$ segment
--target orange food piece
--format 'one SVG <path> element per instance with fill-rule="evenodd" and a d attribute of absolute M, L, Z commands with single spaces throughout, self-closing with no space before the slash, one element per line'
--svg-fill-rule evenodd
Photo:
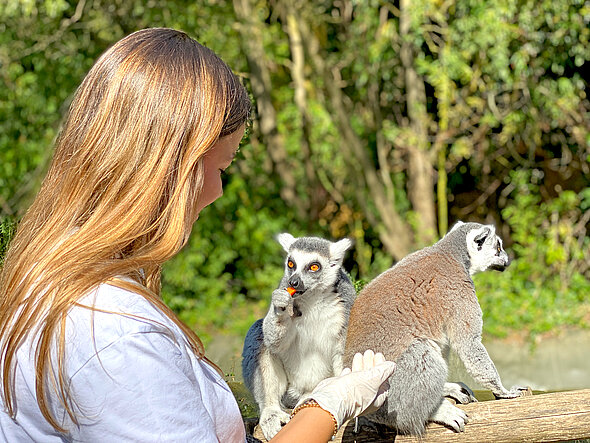
<path fill-rule="evenodd" d="M 291 287 L 287 287 L 286 289 L 288 293 L 292 296 L 295 294 L 296 290 L 295 288 Z"/>

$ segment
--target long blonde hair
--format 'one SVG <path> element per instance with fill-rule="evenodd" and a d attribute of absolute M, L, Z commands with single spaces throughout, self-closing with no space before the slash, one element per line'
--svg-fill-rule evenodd
<path fill-rule="evenodd" d="M 182 32 L 170 29 L 156 28 L 138 31 L 117 42 L 99 58 L 78 88 L 58 139 L 50 168 L 38 194 L 20 224 L 7 254 L 0 278 L 0 326 L 2 398 L 11 417 L 16 414 L 14 375 L 17 351 L 31 332 L 39 333 L 36 355 L 36 394 L 42 414 L 55 429 L 64 431 L 47 406 L 53 389 L 73 421 L 77 423 L 64 371 L 64 326 L 67 313 L 79 298 L 100 284 L 126 275 L 139 283 L 134 290 L 156 305 L 184 331 L 195 353 L 205 360 L 203 345 L 197 335 L 184 325 L 160 299 L 160 273 L 162 264 L 175 255 L 186 242 L 196 217 L 195 208 L 202 186 L 203 156 L 217 140 L 238 130 L 249 118 L 251 104 L 244 87 L 220 58 Z M 52 347 L 57 350 L 56 362 L 52 361 Z"/>

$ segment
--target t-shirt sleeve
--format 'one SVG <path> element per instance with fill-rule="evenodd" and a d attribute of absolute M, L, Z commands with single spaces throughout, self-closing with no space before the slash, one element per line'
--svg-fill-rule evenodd
<path fill-rule="evenodd" d="M 70 435 L 74 440 L 110 442 L 133 441 L 182 442 L 217 442 L 213 420 L 205 406 L 199 384 L 207 381 L 197 379 L 190 360 L 186 358 L 171 337 L 163 333 L 150 331 L 127 334 L 101 349 L 71 376 L 70 389 L 76 401 L 75 410 L 78 420 L 77 425 L 70 422 L 68 416 L 64 414 L 64 422 L 69 423 Z"/>

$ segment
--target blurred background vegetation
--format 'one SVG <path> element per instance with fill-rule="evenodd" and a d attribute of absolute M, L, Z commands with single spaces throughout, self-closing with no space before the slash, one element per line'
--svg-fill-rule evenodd
<path fill-rule="evenodd" d="M 587 68 L 590 55 L 590 3 L 583 0 L 412 0 L 315 0 L 201 0 L 2 0 L 0 14 L 0 260 L 9 239 L 40 184 L 52 152 L 52 144 L 75 88 L 101 52 L 118 39 L 140 28 L 164 26 L 182 29 L 215 51 L 244 79 L 256 105 L 252 128 L 226 181 L 225 196 L 202 213 L 188 245 L 163 270 L 163 298 L 206 342 L 217 333 L 244 335 L 251 322 L 265 314 L 271 292 L 281 279 L 283 255 L 273 236 L 285 230 L 294 234 L 354 239 L 355 245 L 345 264 L 355 281 L 368 281 L 408 253 L 440 238 L 457 219 L 495 224 L 515 262 L 504 274 L 486 273 L 475 277 L 487 335 L 540 334 L 567 325 L 590 326 L 590 129 Z"/>

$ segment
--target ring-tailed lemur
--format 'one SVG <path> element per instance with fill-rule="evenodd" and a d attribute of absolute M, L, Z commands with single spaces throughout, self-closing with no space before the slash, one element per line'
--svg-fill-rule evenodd
<path fill-rule="evenodd" d="M 269 441 L 290 418 L 284 408 L 292 408 L 302 396 L 310 393 L 321 380 L 340 374 L 343 368 L 342 361 L 349 313 L 356 294 L 353 284 L 342 267 L 345 251 L 353 244 L 347 238 L 334 243 L 317 237 L 295 238 L 288 233 L 278 234 L 277 239 L 287 253 L 284 275 L 277 290 L 273 291 L 270 308 L 266 316 L 253 324 L 246 335 L 243 351 L 242 370 L 245 384 L 252 393 L 260 409 L 260 427 Z"/>
<path fill-rule="evenodd" d="M 389 381 L 390 387 L 387 400 L 380 410 L 367 418 L 374 421 L 395 427 L 400 433 L 423 434 L 428 420 L 448 426 L 458 432 L 463 430 L 468 417 L 462 410 L 452 405 L 445 397 L 451 397 L 462 403 L 476 401 L 470 389 L 460 383 L 447 383 L 447 361 L 449 346 L 456 351 L 470 374 L 481 384 L 492 391 L 497 398 L 511 398 L 519 396 L 522 388 L 505 389 L 494 365 L 481 341 L 482 327 L 482 313 L 471 277 L 474 273 L 488 269 L 505 270 L 510 261 L 493 226 L 458 222 L 446 236 L 434 245 L 411 254 L 370 282 L 359 294 L 351 310 L 344 362 L 349 365 L 355 352 L 366 349 L 382 352 L 386 358 L 397 363 L 396 370 Z"/>

